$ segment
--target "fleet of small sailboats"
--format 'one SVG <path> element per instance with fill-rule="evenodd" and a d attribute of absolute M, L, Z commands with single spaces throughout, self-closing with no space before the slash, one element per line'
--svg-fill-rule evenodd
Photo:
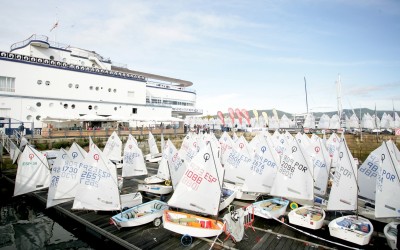
<path fill-rule="evenodd" d="M 162 153 L 157 153 L 154 137 L 149 132 L 149 148 L 153 147 L 148 159 L 158 158 L 158 170 L 156 175 L 147 177 L 146 159 L 133 135 L 128 135 L 125 146 L 114 131 L 102 152 L 91 139 L 88 153 L 75 142 L 68 150 L 61 149 L 53 153 L 51 166 L 43 153 L 26 144 L 22 152 L 14 144 L 12 157 L 18 164 L 14 195 L 22 194 L 48 188 L 47 208 L 66 202 L 73 202 L 71 209 L 103 211 L 121 211 L 109 219 L 118 228 L 138 226 L 152 222 L 157 227 L 162 224 L 165 229 L 190 237 L 215 237 L 222 233 L 225 227 L 223 220 L 217 218 L 219 213 L 231 204 L 234 199 L 240 199 L 251 203 L 249 211 L 255 215 L 267 219 L 277 219 L 285 223 L 316 230 L 327 225 L 331 236 L 359 245 L 368 245 L 374 231 L 373 223 L 368 219 L 388 221 L 384 233 L 391 248 L 396 247 L 398 218 L 400 214 L 399 186 L 400 152 L 392 140 L 386 141 L 369 155 L 365 162 L 359 167 L 351 154 L 344 137 L 333 133 L 327 140 L 314 134 L 310 137 L 300 132 L 294 136 L 287 132 L 281 134 L 277 129 L 272 135 L 265 131 L 259 131 L 249 143 L 243 136 L 224 132 L 218 140 L 214 134 L 197 134 L 189 132 L 185 137 L 179 151 L 170 140 L 162 143 Z M 121 194 L 120 180 L 133 178 L 137 176 L 145 176 L 144 183 L 138 184 L 138 193 Z M 153 200 L 143 203 L 141 191 L 161 195 L 172 194 L 168 201 Z M 330 213 L 328 226 L 326 220 L 330 211 L 347 211 L 355 213 L 338 217 Z M 369 210 L 363 210 L 361 204 L 371 203 Z M 119 167 L 121 175 L 117 174 Z"/>

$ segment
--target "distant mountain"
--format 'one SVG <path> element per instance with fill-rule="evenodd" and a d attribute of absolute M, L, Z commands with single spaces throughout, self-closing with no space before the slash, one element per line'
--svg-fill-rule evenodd
<path fill-rule="evenodd" d="M 354 112 L 359 119 L 360 119 L 360 114 L 361 112 L 361 117 L 368 112 L 371 116 L 375 114 L 375 110 L 373 110 L 366 108 L 362 108 L 360 109 L 354 109 Z M 294 118 L 294 115 L 299 116 L 305 115 L 306 113 L 299 114 L 299 113 L 294 114 L 278 110 L 276 110 L 276 114 L 277 113 L 279 118 L 280 118 L 284 115 L 286 115 L 289 119 Z M 330 111 L 328 112 L 312 112 L 315 118 L 319 118 L 324 114 L 329 115 L 327 116 L 331 117 L 336 114 L 337 114 L 337 111 Z M 257 110 L 259 116 L 262 116 L 262 112 L 266 112 L 268 116 L 269 117 L 273 116 L 273 111 L 272 109 L 268 109 L 266 110 Z M 377 110 L 376 112 L 379 118 L 381 118 L 384 113 L 389 114 L 393 117 L 393 110 L 389 111 L 385 111 Z M 349 117 L 353 114 L 353 110 L 349 109 L 343 109 L 343 113 Z M 249 116 L 254 118 L 254 114 L 252 110 L 248 110 Z M 225 118 L 229 117 L 229 113 L 223 113 Z M 210 116 L 216 118 L 219 116 L 215 115 L 214 116 Z"/>

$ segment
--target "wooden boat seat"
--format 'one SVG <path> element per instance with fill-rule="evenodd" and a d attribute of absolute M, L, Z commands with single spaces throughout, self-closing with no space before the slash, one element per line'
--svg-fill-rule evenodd
<path fill-rule="evenodd" d="M 262 207 L 268 207 L 273 203 L 271 202 L 266 202 L 260 205 Z"/>
<path fill-rule="evenodd" d="M 321 220 L 322 216 L 321 214 L 313 214 L 311 217 L 311 218 L 313 221 L 317 221 Z"/>
<path fill-rule="evenodd" d="M 296 212 L 296 214 L 303 215 L 301 216 L 306 216 L 308 212 L 306 209 L 302 208 L 300 210 L 299 208 Z"/>

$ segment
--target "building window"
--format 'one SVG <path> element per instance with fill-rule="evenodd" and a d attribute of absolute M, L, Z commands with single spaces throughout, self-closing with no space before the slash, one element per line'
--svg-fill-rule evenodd
<path fill-rule="evenodd" d="M 0 91 L 11 92 L 15 92 L 15 78 L 10 77 L 6 77 L 0 76 Z"/>
<path fill-rule="evenodd" d="M 137 114 L 137 108 L 132 108 L 132 112 L 133 114 Z"/>
<path fill-rule="evenodd" d="M 50 81 L 46 81 L 45 83 L 48 87 L 50 85 Z"/>
<path fill-rule="evenodd" d="M 41 102 L 37 102 L 36 105 L 37 107 L 41 107 Z"/>
<path fill-rule="evenodd" d="M 88 108 L 90 110 L 92 110 L 92 105 L 89 105 Z"/>
<path fill-rule="evenodd" d="M 39 114 L 37 117 L 36 115 L 36 120 L 40 121 L 41 117 Z"/>
<path fill-rule="evenodd" d="M 115 93 L 118 91 L 115 89 L 112 91 Z"/>
<path fill-rule="evenodd" d="M 98 85 L 95 89 L 96 89 L 97 92 L 99 89 Z"/>
<path fill-rule="evenodd" d="M 75 109 L 75 104 L 72 104 L 71 107 L 73 109 Z"/>
<path fill-rule="evenodd" d="M 79 84 L 76 84 L 75 87 L 77 90 L 79 88 Z"/>
<path fill-rule="evenodd" d="M 111 92 L 111 88 L 110 89 L 109 87 L 108 92 Z"/>
<path fill-rule="evenodd" d="M 63 105 L 66 110 L 68 108 L 68 104 L 65 104 Z"/>
<path fill-rule="evenodd" d="M 33 120 L 32 119 L 32 116 L 30 115 L 29 115 L 25 118 L 29 121 Z"/>
<path fill-rule="evenodd" d="M 49 107 L 53 107 L 54 105 L 54 103 L 49 103 Z"/>
<path fill-rule="evenodd" d="M 42 80 L 38 80 L 37 83 L 39 85 L 43 84 L 42 83 Z"/>
<path fill-rule="evenodd" d="M 93 86 L 90 86 L 89 89 L 92 90 L 93 90 Z"/>
<path fill-rule="evenodd" d="M 72 88 L 73 84 L 71 83 L 69 83 L 68 86 L 70 88 Z"/>
<path fill-rule="evenodd" d="M 94 107 L 94 110 L 98 110 L 98 106 L 96 104 Z"/>
<path fill-rule="evenodd" d="M 117 109 L 117 107 L 114 107 L 115 112 Z"/>

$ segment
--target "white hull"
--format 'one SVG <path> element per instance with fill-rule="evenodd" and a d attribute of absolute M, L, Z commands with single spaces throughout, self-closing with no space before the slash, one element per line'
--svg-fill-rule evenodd
<path fill-rule="evenodd" d="M 333 220 L 329 223 L 329 227 L 330 235 L 359 245 L 364 245 L 368 244 L 371 238 L 374 229 L 372 224 L 369 220 L 359 216 L 358 217 L 354 215 L 350 215 L 346 216 L 340 217 Z M 361 231 L 360 225 L 366 226 L 365 232 Z"/>
<path fill-rule="evenodd" d="M 138 184 L 138 191 L 142 191 L 151 193 L 161 195 L 168 194 L 172 192 L 173 190 L 172 186 L 168 186 L 157 184 L 148 184 L 150 185 L 142 184 Z"/>
<path fill-rule="evenodd" d="M 154 163 L 159 162 L 162 160 L 162 153 L 161 153 L 154 155 L 148 154 L 144 156 L 144 157 L 146 161 Z"/>
<path fill-rule="evenodd" d="M 140 192 L 136 192 L 134 193 L 124 194 L 120 195 L 121 203 L 121 207 L 124 208 L 129 208 L 137 205 L 142 204 L 142 196 Z"/>
<path fill-rule="evenodd" d="M 389 222 L 384 228 L 384 234 L 387 240 L 387 242 L 390 248 L 393 249 L 397 249 L 396 245 L 397 243 L 397 237 L 393 232 L 392 230 L 396 230 L 397 232 L 396 234 L 400 233 L 397 230 L 397 225 L 400 224 L 400 222 Z"/>
<path fill-rule="evenodd" d="M 163 214 L 163 224 L 165 229 L 184 235 L 189 235 L 192 237 L 214 237 L 220 234 L 223 230 L 223 224 L 222 222 L 203 217 L 185 213 L 177 212 L 169 210 L 165 210 Z"/>
<path fill-rule="evenodd" d="M 124 227 L 133 227 L 138 226 L 149 223 L 153 221 L 157 218 L 161 218 L 165 209 L 168 209 L 168 205 L 164 202 L 158 201 L 152 201 L 135 206 L 116 215 L 111 218 L 111 222 L 119 228 Z"/>
<path fill-rule="evenodd" d="M 260 195 L 260 193 L 242 191 L 242 185 L 238 184 L 228 183 L 229 182 L 224 182 L 223 185 L 225 187 L 236 191 L 236 199 L 245 200 L 249 200 L 253 201 L 257 199 Z"/>
<path fill-rule="evenodd" d="M 287 200 L 283 200 L 279 198 L 271 198 L 273 199 L 269 199 L 253 203 L 252 205 L 254 209 L 254 215 L 264 218 L 268 219 L 275 218 L 279 218 L 279 216 L 284 215 L 286 212 L 289 201 Z"/>
<path fill-rule="evenodd" d="M 155 175 L 148 177 L 144 179 L 145 183 L 147 184 L 151 184 L 164 183 L 165 181 L 165 179 L 162 179 L 158 177 Z"/>
<path fill-rule="evenodd" d="M 288 215 L 289 223 L 300 226 L 316 230 L 316 229 L 320 229 L 323 226 L 325 217 L 326 216 L 325 212 L 322 208 L 310 206 L 303 206 L 290 211 Z"/>
<path fill-rule="evenodd" d="M 222 189 L 223 197 L 221 197 L 221 201 L 220 205 L 219 210 L 220 211 L 224 209 L 230 205 L 235 198 L 236 196 L 236 191 L 231 189 L 224 188 Z"/>

